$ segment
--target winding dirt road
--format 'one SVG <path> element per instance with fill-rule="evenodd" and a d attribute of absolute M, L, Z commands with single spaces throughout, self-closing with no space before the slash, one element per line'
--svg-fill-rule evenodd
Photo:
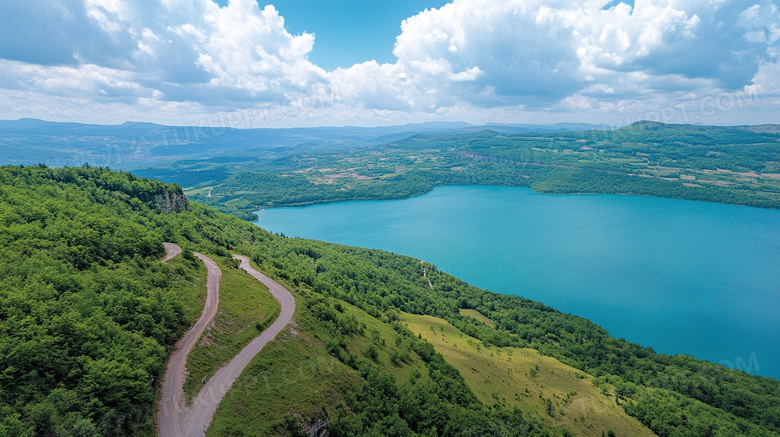
<path fill-rule="evenodd" d="M 275 338 L 292 320 L 295 308 L 295 301 L 289 291 L 279 284 L 251 267 L 249 260 L 246 256 L 234 255 L 234 258 L 241 261 L 240 268 L 246 271 L 256 279 L 267 286 L 273 297 L 279 301 L 281 307 L 280 314 L 276 321 L 245 347 L 226 365 L 219 369 L 207 382 L 193 401 L 191 406 L 185 413 L 182 426 L 187 436 L 204 436 L 207 429 L 220 402 L 235 381 L 254 356 L 269 342 Z"/>
<path fill-rule="evenodd" d="M 248 258 L 234 254 L 234 258 L 241 261 L 240 267 L 269 288 L 271 293 L 280 303 L 281 309 L 280 314 L 274 323 L 246 346 L 226 365 L 221 368 L 207 381 L 193 401 L 190 407 L 186 406 L 182 388 L 186 378 L 185 372 L 186 358 L 197 340 L 216 315 L 218 304 L 219 281 L 221 272 L 215 262 L 203 255 L 194 253 L 208 268 L 207 287 L 207 300 L 200 318 L 176 345 L 170 358 L 163 382 L 161 399 L 158 409 L 158 436 L 165 437 L 204 436 L 206 431 L 221 400 L 244 369 L 255 355 L 283 329 L 291 322 L 295 308 L 294 298 L 284 287 L 252 268 Z M 166 256 L 162 261 L 167 261 L 181 252 L 179 246 L 165 242 Z"/>
<path fill-rule="evenodd" d="M 197 340 L 216 315 L 218 306 L 218 296 L 221 271 L 215 262 L 202 254 L 194 253 L 204 264 L 207 268 L 207 296 L 203 311 L 196 322 L 175 346 L 168 363 L 162 386 L 161 400 L 158 406 L 158 435 L 168 437 L 179 437 L 191 435 L 181 426 L 181 418 L 187 410 L 183 393 L 183 385 L 186 379 L 185 368 L 187 356 Z M 167 255 L 164 259 L 164 262 L 181 252 L 181 248 L 170 243 L 165 243 Z"/>
<path fill-rule="evenodd" d="M 161 262 L 165 262 L 180 254 L 182 250 L 179 246 L 172 243 L 163 243 L 166 251 L 166 255 L 161 261 Z"/>

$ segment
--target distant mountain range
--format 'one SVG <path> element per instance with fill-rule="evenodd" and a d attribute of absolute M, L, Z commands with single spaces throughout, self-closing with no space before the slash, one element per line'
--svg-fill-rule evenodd
<path fill-rule="evenodd" d="M 397 141 L 413 135 L 427 133 L 466 133 L 488 129 L 503 133 L 542 132 L 555 132 L 599 128 L 595 125 L 566 123 L 550 125 L 516 124 L 496 124 L 476 125 L 460 122 L 428 122 L 393 126 L 365 127 L 260 128 L 248 129 L 234 129 L 210 119 L 184 126 L 168 126 L 151 123 L 127 122 L 120 125 L 103 125 L 56 122 L 25 118 L 17 120 L 0 120 L 0 164 L 15 164 L 32 165 L 43 163 L 54 167 L 82 165 L 87 162 L 92 165 L 126 170 L 174 160 L 203 158 L 249 151 L 281 151 L 299 147 L 311 149 L 342 149 Z"/>
<path fill-rule="evenodd" d="M 128 170 L 173 161 L 262 152 L 266 154 L 287 153 L 293 150 L 339 150 L 395 142 L 418 134 L 467 133 L 488 130 L 507 134 L 593 130 L 606 130 L 606 126 L 582 123 L 561 123 L 548 125 L 532 124 L 506 124 L 492 123 L 477 125 L 461 122 L 429 122 L 377 127 L 332 127 L 236 129 L 213 119 L 204 119 L 191 125 L 171 126 L 141 122 L 129 122 L 119 125 L 102 125 L 67 122 L 53 122 L 28 118 L 16 120 L 0 120 L 0 164 L 31 165 L 43 163 L 53 167 L 89 165 Z M 741 127 L 756 132 L 773 133 L 780 132 L 778 124 Z"/>

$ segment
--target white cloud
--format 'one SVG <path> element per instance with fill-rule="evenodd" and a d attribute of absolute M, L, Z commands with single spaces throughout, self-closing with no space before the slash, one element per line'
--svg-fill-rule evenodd
<path fill-rule="evenodd" d="M 312 34 L 291 35 L 284 29 L 284 20 L 271 5 L 260 11 L 255 0 L 233 0 L 227 8 L 211 8 L 204 17 L 207 38 L 197 46 L 198 58 L 197 64 L 212 75 L 211 86 L 248 90 L 253 97 L 260 93 L 270 90 L 278 91 L 303 89 L 324 75 L 324 71 L 309 62 L 306 57 L 313 47 L 314 39 Z"/>
<path fill-rule="evenodd" d="M 385 65 L 368 63 L 330 73 L 331 80 L 348 82 L 357 100 L 370 107 L 382 107 L 391 101 L 396 109 L 431 112 L 455 105 L 468 104 L 483 108 L 496 106 L 521 110 L 576 110 L 580 109 L 614 111 L 628 106 L 657 105 L 659 101 L 695 94 L 711 93 L 723 89 L 738 89 L 751 83 L 766 55 L 766 44 L 771 44 L 777 28 L 775 5 L 756 6 L 741 14 L 746 5 L 737 1 L 710 2 L 701 0 L 637 0 L 633 8 L 624 2 L 604 11 L 602 0 L 569 1 L 515 0 L 455 0 L 439 9 L 427 10 L 405 21 L 395 47 L 396 63 Z M 763 31 L 760 43 L 747 32 Z M 360 99 L 368 93 L 371 99 Z"/>
<path fill-rule="evenodd" d="M 71 76 L 83 73 L 85 83 L 90 81 L 95 69 L 114 69 L 113 76 L 122 76 L 125 81 L 133 81 L 136 85 L 121 84 L 131 95 L 135 89 L 145 95 L 147 87 L 156 90 L 162 98 L 176 101 L 195 100 L 205 105 L 238 104 L 259 98 L 281 98 L 287 93 L 307 88 L 323 78 L 324 71 L 306 60 L 315 40 L 311 34 L 291 35 L 284 27 L 284 20 L 271 5 L 261 10 L 255 0 L 234 0 L 226 7 L 221 8 L 209 0 L 171 0 L 161 3 L 149 1 L 139 2 L 124 0 L 85 0 L 84 5 L 71 1 L 64 16 L 83 14 L 75 22 L 93 25 L 68 41 L 72 59 L 65 63 L 75 65 L 70 71 L 29 59 L 8 59 L 26 61 L 33 67 L 20 68 L 19 73 L 32 76 L 29 85 L 54 83 L 51 77 L 65 73 L 67 77 L 62 84 L 76 79 Z M 30 9 L 19 12 L 28 16 L 13 17 L 19 20 L 31 19 L 39 11 Z M 42 26 L 38 41 L 31 44 L 45 44 L 48 30 Z M 73 87 L 65 86 L 57 94 L 67 93 Z M 95 48 L 95 41 L 100 41 L 100 47 Z M 53 1 L 51 7 L 59 7 Z M 55 27 L 53 32 L 62 33 Z"/>
<path fill-rule="evenodd" d="M 24 89 L 39 93 L 44 93 L 56 96 L 72 97 L 77 96 L 112 97 L 122 100 L 152 96 L 152 90 L 145 88 L 133 80 L 133 73 L 102 67 L 92 64 L 86 64 L 75 66 L 44 66 L 28 64 L 12 61 L 0 60 L 0 77 L 5 88 L 15 89 L 19 90 Z"/>
<path fill-rule="evenodd" d="M 231 0 L 226 8 L 207 0 L 50 0 L 41 2 L 10 2 L 0 24 L 0 90 L 8 98 L 0 103 L 0 117 L 37 116 L 56 119 L 51 112 L 72 114 L 80 106 L 87 117 L 105 117 L 105 111 L 118 117 L 159 121 L 153 117 L 177 118 L 185 122 L 199 113 L 225 111 L 264 101 L 274 101 L 330 83 L 339 84 L 344 103 L 328 112 L 312 114 L 309 122 L 367 119 L 388 121 L 462 118 L 467 121 L 539 114 L 591 117 L 658 105 L 757 83 L 762 93 L 780 94 L 776 45 L 780 37 L 780 13 L 774 0 L 749 4 L 741 0 L 636 0 L 633 7 L 621 2 L 604 11 L 605 0 L 456 0 L 438 9 L 426 10 L 404 21 L 393 52 L 398 61 L 384 65 L 371 61 L 328 72 L 307 60 L 316 40 L 312 34 L 291 35 L 273 5 L 260 8 L 255 0 Z M 47 96 L 64 110 L 57 111 L 42 104 Z M 25 92 L 35 104 L 18 105 Z M 90 113 L 90 102 L 102 109 Z"/>
<path fill-rule="evenodd" d="M 757 86 L 760 93 L 765 96 L 775 96 L 780 97 L 780 47 L 774 47 L 768 50 L 770 60 L 762 63 L 753 81 Z"/>
<path fill-rule="evenodd" d="M 751 42 L 769 44 L 773 44 L 780 40 L 780 12 L 777 5 L 771 3 L 765 2 L 766 3 L 753 5 L 747 8 L 739 14 L 738 24 L 745 29 L 745 39 Z"/>

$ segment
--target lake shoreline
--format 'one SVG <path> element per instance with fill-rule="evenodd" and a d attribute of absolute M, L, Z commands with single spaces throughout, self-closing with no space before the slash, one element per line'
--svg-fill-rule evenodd
<path fill-rule="evenodd" d="M 618 192 L 578 191 L 566 191 L 560 192 L 534 189 L 532 186 L 526 185 L 488 184 L 439 184 L 426 191 L 405 196 L 391 197 L 369 196 L 362 197 L 358 196 L 352 198 L 340 199 L 324 199 L 302 202 L 295 202 L 270 206 L 262 208 L 258 208 L 250 213 L 257 217 L 258 212 L 268 210 L 282 208 L 300 208 L 309 206 L 330 204 L 343 202 L 404 200 L 419 197 L 430 193 L 438 188 L 447 187 L 496 187 L 519 188 L 526 188 L 538 194 L 558 196 L 573 196 L 606 195 L 629 196 L 698 202 L 773 210 L 780 210 L 780 206 L 775 207 L 771 206 L 753 205 L 745 203 L 734 203 L 700 199 L 693 199 L 671 196 L 663 196 L 651 194 Z M 257 219 L 247 220 L 253 223 Z"/>
<path fill-rule="evenodd" d="M 748 262 L 730 259 L 752 249 L 733 234 L 741 232 L 747 240 L 774 233 L 742 224 L 740 217 L 773 216 L 766 225 L 780 233 L 780 226 L 772 227 L 776 211 L 763 208 L 737 208 L 733 205 L 629 195 L 546 195 L 522 187 L 455 185 L 437 188 L 422 196 L 398 200 L 337 202 L 300 208 L 275 208 L 262 211 L 258 225 L 273 232 L 355 246 L 372 247 L 425 260 L 473 285 L 504 294 L 520 295 L 593 321 L 615 335 L 669 354 L 682 353 L 713 362 L 750 363 L 751 353 L 757 353 L 762 363 L 749 371 L 770 376 L 780 354 L 762 353 L 772 349 L 770 335 L 756 325 L 777 326 L 777 319 L 767 314 L 767 309 L 779 306 L 766 296 L 757 298 L 758 308 L 752 308 L 745 299 L 735 301 L 724 281 L 741 281 L 749 286 L 768 287 L 755 277 Z M 663 320 L 663 308 L 678 319 L 667 321 L 668 330 L 653 326 Z M 700 254 L 697 248 L 719 238 L 727 240 L 727 246 L 711 246 Z M 731 304 L 721 306 L 711 303 L 719 297 L 706 295 L 711 288 Z M 496 216 L 503 220 L 493 234 L 485 230 L 497 227 L 482 218 Z M 706 233 L 696 230 L 703 216 L 712 222 Z M 712 340 L 712 332 L 720 332 L 719 338 L 733 346 L 723 347 Z M 723 271 L 728 272 L 737 263 L 743 271 L 719 279 Z M 606 291 L 599 286 L 599 275 L 614 283 Z M 671 297 L 669 291 L 685 287 L 694 291 Z M 499 277 L 504 272 L 513 272 L 519 277 L 515 282 Z M 492 209 L 491 201 L 503 208 L 517 208 L 513 213 Z M 664 307 L 664 299 L 677 299 L 679 307 Z M 644 259 L 636 254 L 649 248 L 653 259 Z M 513 254 L 516 244 L 526 245 L 523 253 Z M 631 290 L 633 300 L 620 297 L 624 290 Z M 470 264 L 477 263 L 488 271 L 482 274 Z M 660 335 L 663 341 L 654 341 L 650 331 Z M 512 201 L 502 200 L 502 196 L 518 197 Z M 653 219 L 639 227 L 649 214 Z M 459 253 L 470 253 L 469 257 L 452 256 Z M 453 222 L 458 230 L 445 229 Z M 557 271 L 545 265 L 561 265 Z M 486 268 L 479 259 L 490 260 Z M 757 335 L 760 340 L 744 341 Z M 468 225 L 455 220 L 461 216 Z M 662 237 L 669 229 L 673 234 Z M 691 232 L 699 237 L 689 239 Z"/>

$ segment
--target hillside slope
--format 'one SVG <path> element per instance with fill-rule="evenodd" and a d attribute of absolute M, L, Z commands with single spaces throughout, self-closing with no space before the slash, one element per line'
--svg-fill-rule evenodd
<path fill-rule="evenodd" d="M 597 414 L 574 415 L 562 404 L 588 391 L 577 382 L 589 381 L 617 417 L 628 414 L 660 436 L 776 436 L 780 430 L 780 385 L 776 380 L 752 376 L 684 356 L 670 357 L 612 337 L 591 322 L 519 297 L 494 294 L 471 286 L 418 260 L 379 251 L 281 237 L 193 202 L 172 209 L 155 200 L 162 192 L 175 199 L 181 188 L 104 169 L 86 168 L 0 167 L 0 263 L 3 272 L 0 287 L 0 435 L 153 435 L 155 393 L 170 347 L 192 322 L 202 298 L 204 270 L 191 255 L 192 250 L 207 254 L 226 269 L 236 268 L 230 254 L 248 255 L 256 268 L 291 289 L 297 301 L 294 323 L 255 357 L 219 406 L 209 435 L 298 435 L 306 429 L 327 427 L 331 435 L 567 435 L 586 428 L 596 435 L 613 429 Z M 443 340 L 461 345 L 463 341 L 497 352 L 512 350 L 538 356 L 539 391 L 552 407 L 511 400 L 518 390 L 476 381 L 443 344 Z M 410 318 L 435 317 L 446 334 L 428 338 Z M 161 265 L 164 240 L 183 247 L 182 257 Z M 495 357 L 484 356 L 483 367 L 495 367 Z M 266 316 L 244 317 L 244 325 Z M 567 377 L 552 377 L 567 368 Z M 575 422 L 562 422 L 561 413 Z"/>
<path fill-rule="evenodd" d="M 613 430 L 617 435 L 632 436 L 651 436 L 655 435 L 635 419 L 627 415 L 612 395 L 612 388 L 603 391 L 592 382 L 596 379 L 553 358 L 542 356 L 535 350 L 526 348 L 490 346 L 468 336 L 444 320 L 430 316 L 403 314 L 401 319 L 411 331 L 429 341 L 464 377 L 469 386 L 484 404 L 504 408 L 519 408 L 544 418 L 552 427 L 569 429 L 576 436 L 600 436 L 604 430 Z"/>

